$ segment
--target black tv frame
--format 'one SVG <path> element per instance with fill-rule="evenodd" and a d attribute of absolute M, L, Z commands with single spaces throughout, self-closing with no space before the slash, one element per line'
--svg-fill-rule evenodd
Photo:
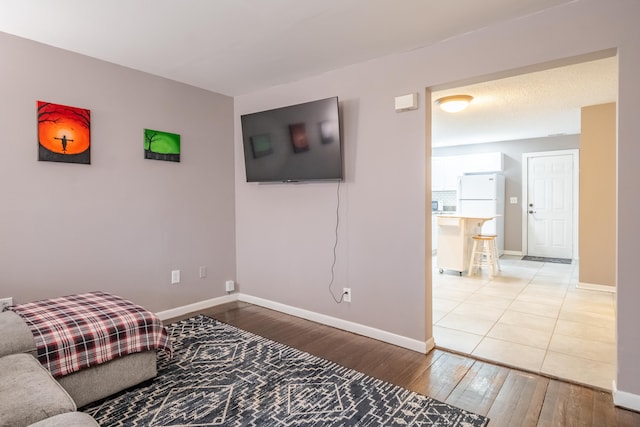
<path fill-rule="evenodd" d="M 258 183 L 324 181 L 340 181 L 344 179 L 343 141 L 340 108 L 338 96 L 241 115 L 241 122 L 246 181 Z"/>

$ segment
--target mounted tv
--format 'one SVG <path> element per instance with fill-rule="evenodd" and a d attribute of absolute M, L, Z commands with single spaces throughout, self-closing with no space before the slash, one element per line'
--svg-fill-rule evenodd
<path fill-rule="evenodd" d="M 300 104 L 248 114 L 242 115 L 241 120 L 246 176 L 247 182 L 291 182 L 325 180 L 343 180 L 343 165 L 341 136 L 337 97 L 333 97 Z"/>

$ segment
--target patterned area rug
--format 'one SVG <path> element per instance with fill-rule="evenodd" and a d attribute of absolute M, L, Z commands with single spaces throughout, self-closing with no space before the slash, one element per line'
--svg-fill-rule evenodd
<path fill-rule="evenodd" d="M 199 316 L 168 326 L 174 349 L 172 360 L 160 359 L 158 376 L 154 380 L 81 409 L 93 416 L 102 427 L 117 426 L 374 426 L 486 426 L 489 419 L 404 389 L 204 316 Z"/>
<path fill-rule="evenodd" d="M 549 257 L 529 256 L 522 256 L 522 260 L 534 261 L 545 262 L 556 263 L 567 264 L 571 264 L 573 260 L 566 258 L 555 258 Z"/>

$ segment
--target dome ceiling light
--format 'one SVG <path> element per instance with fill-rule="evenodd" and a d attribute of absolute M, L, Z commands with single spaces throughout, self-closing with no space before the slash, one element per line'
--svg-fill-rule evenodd
<path fill-rule="evenodd" d="M 446 96 L 438 99 L 434 102 L 443 110 L 450 113 L 457 112 L 461 111 L 466 108 L 473 99 L 473 97 L 469 95 L 454 95 L 450 96 Z"/>

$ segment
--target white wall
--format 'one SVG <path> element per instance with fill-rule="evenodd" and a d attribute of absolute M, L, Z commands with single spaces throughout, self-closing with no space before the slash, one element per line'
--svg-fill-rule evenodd
<path fill-rule="evenodd" d="M 620 65 L 618 197 L 618 224 L 622 232 L 618 232 L 618 314 L 618 389 L 640 395 L 640 344 L 636 332 L 640 314 L 635 307 L 640 298 L 635 269 L 636 242 L 640 240 L 640 205 L 636 188 L 640 173 L 635 163 L 640 156 L 640 122 L 636 119 L 640 111 L 640 30 L 635 20 L 640 16 L 640 2 L 633 0 L 581 0 L 513 21 L 493 26 L 404 54 L 383 58 L 245 96 L 235 98 L 237 238 L 238 279 L 242 292 L 375 327 L 422 341 L 430 338 L 431 332 L 423 319 L 431 314 L 431 306 L 424 307 L 423 298 L 429 295 L 430 282 L 425 292 L 425 178 L 430 171 L 425 167 L 425 158 L 431 149 L 425 131 L 424 88 L 478 77 L 618 47 Z M 341 189 L 342 206 L 336 289 L 346 286 L 353 288 L 353 303 L 337 306 L 328 294 L 335 207 L 335 184 L 261 186 L 244 183 L 239 114 L 337 95 L 343 104 L 347 178 Z M 399 114 L 393 112 L 393 97 L 412 92 L 420 92 L 420 110 Z"/>
<path fill-rule="evenodd" d="M 223 281 L 235 277 L 235 256 L 233 162 L 233 100 L 227 97 L 5 34 L 0 33 L 0 123 L 2 146 L 0 161 L 0 297 L 13 296 L 16 303 L 86 291 L 101 290 L 118 294 L 156 311 L 175 307 L 225 294 Z M 37 161 L 37 100 L 85 108 L 91 111 L 91 165 Z M 143 159 L 143 131 L 144 127 L 181 134 L 181 163 Z M 182 269 L 182 285 L 170 286 L 171 269 Z M 197 268 L 202 265 L 208 266 L 208 277 L 200 280 Z"/>

